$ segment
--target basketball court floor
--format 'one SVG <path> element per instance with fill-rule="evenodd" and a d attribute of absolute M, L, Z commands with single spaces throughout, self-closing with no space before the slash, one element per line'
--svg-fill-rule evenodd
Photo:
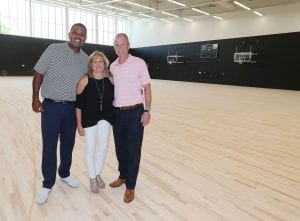
<path fill-rule="evenodd" d="M 103 179 L 108 186 L 98 194 L 92 194 L 89 190 L 89 181 L 84 160 L 84 139 L 78 136 L 73 154 L 72 174 L 81 181 L 79 189 L 71 189 L 58 179 L 47 203 L 41 206 L 36 204 L 35 197 L 41 186 L 41 144 L 40 115 L 31 111 L 31 77 L 0 77 L 0 221 L 68 221 L 104 221 L 108 220 L 125 221 L 179 221 L 183 220 L 196 221 L 298 221 L 300 217 L 300 91 L 295 91 L 183 82 L 152 80 L 153 102 L 150 125 L 146 127 L 135 200 L 129 204 L 123 203 L 124 186 L 112 190 L 107 184 L 118 176 L 112 133 L 110 139 L 108 152 L 103 171 Z"/>

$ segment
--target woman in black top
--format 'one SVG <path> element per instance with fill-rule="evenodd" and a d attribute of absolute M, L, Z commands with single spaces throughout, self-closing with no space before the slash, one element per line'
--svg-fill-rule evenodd
<path fill-rule="evenodd" d="M 105 160 L 111 128 L 112 120 L 112 104 L 114 97 L 114 89 L 111 76 L 108 76 L 108 68 L 109 62 L 106 56 L 102 52 L 96 51 L 90 55 L 88 66 L 88 72 L 85 76 L 81 78 L 77 86 L 76 107 L 77 129 L 80 136 L 85 136 L 85 143 L 86 147 L 85 152 L 85 159 L 90 180 L 90 188 L 91 192 L 98 193 L 100 188 L 104 188 L 105 184 L 101 178 L 100 174 Z"/>

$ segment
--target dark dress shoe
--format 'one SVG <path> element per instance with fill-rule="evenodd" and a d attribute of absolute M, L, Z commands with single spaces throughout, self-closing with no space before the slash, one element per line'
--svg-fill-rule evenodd
<path fill-rule="evenodd" d="M 124 196 L 124 201 L 125 203 L 129 203 L 134 200 L 134 189 L 126 189 Z"/>
<path fill-rule="evenodd" d="M 108 185 L 110 185 L 110 187 L 118 187 L 125 183 L 127 180 L 128 179 L 121 179 L 119 178 Z"/>

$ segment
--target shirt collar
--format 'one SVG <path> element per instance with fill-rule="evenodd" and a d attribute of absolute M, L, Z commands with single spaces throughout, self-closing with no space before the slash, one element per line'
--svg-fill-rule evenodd
<path fill-rule="evenodd" d="M 119 63 L 119 59 L 118 57 L 116 61 L 117 65 L 122 65 L 126 63 L 131 63 L 133 61 L 133 57 L 130 53 L 129 55 L 125 62 L 122 64 Z"/>
<path fill-rule="evenodd" d="M 74 53 L 74 51 L 70 48 L 68 44 L 70 42 L 65 42 L 65 49 L 70 53 L 77 55 L 78 54 L 79 56 L 82 52 L 82 51 L 81 47 L 79 53 Z"/>

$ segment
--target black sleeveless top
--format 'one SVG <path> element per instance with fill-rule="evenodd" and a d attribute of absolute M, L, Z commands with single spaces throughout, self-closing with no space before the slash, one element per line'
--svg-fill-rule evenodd
<path fill-rule="evenodd" d="M 99 120 L 106 120 L 112 124 L 113 122 L 113 107 L 112 103 L 114 99 L 114 87 L 108 78 L 106 77 L 100 80 L 93 78 L 88 77 L 88 83 L 84 89 L 81 94 L 76 94 L 76 107 L 81 109 L 82 117 L 82 124 L 83 128 L 90 127 L 96 125 Z M 100 107 L 100 98 L 102 94 L 102 90 L 103 90 L 102 111 Z M 104 84 L 104 91 L 103 89 Z M 97 88 L 98 85 L 98 90 Z"/>

